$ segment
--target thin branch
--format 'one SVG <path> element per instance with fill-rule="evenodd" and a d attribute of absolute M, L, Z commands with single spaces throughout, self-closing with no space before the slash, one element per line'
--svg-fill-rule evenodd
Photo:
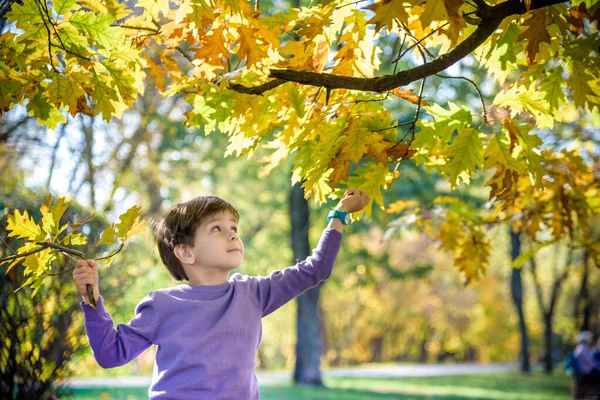
<path fill-rule="evenodd" d="M 58 48 L 64 51 L 68 54 L 70 54 L 76 57 L 89 61 L 95 61 L 95 59 L 89 57 L 83 56 L 68 49 L 62 45 L 58 45 L 54 43 L 51 43 L 51 46 Z"/>
<path fill-rule="evenodd" d="M 46 190 L 50 193 L 50 186 L 55 166 L 56 162 L 57 154 L 58 149 L 62 140 L 66 134 L 66 130 L 67 124 L 62 124 L 60 132 L 56 142 L 53 148 L 51 160 L 46 186 Z"/>
<path fill-rule="evenodd" d="M 85 253 L 82 252 L 77 250 L 62 246 L 57 244 L 46 242 L 37 242 L 35 243 L 41 246 L 44 246 L 58 250 L 62 252 L 74 255 L 83 258 L 85 257 Z"/>
<path fill-rule="evenodd" d="M 3 239 L 0 235 L 0 241 L 9 249 L 15 254 L 17 254 L 17 252 Z"/>
<path fill-rule="evenodd" d="M 423 52 L 427 53 L 427 55 L 433 59 L 435 57 L 422 43 L 423 39 L 420 40 L 415 37 L 412 33 L 409 27 L 403 22 L 397 21 L 398 24 L 402 26 L 406 33 L 415 43 L 414 44 L 420 51 L 424 61 L 425 62 L 427 61 L 423 53 Z"/>
<path fill-rule="evenodd" d="M 393 62 L 395 61 L 391 62 L 394 63 L 394 67 L 393 74 L 396 74 L 397 70 L 398 63 L 401 57 L 400 58 L 400 54 L 403 48 L 406 41 L 407 35 L 403 35 L 402 41 L 398 50 L 398 56 L 395 60 L 397 61 Z M 398 39 L 399 41 L 399 36 Z"/>
<path fill-rule="evenodd" d="M 435 76 L 446 79 L 461 79 L 465 80 L 469 82 L 473 85 L 477 92 L 479 96 L 482 105 L 484 122 L 487 124 L 488 123 L 487 116 L 487 112 L 483 96 L 479 88 L 475 82 L 468 78 L 461 76 L 447 76 L 439 74 L 435 74 Z"/>
<path fill-rule="evenodd" d="M 540 308 L 540 312 L 543 316 L 546 312 L 546 307 L 544 303 L 543 295 L 541 285 L 537 276 L 537 266 L 534 257 L 531 257 L 529 261 L 530 261 L 530 270 L 532 274 L 535 289 L 539 307 Z"/>
<path fill-rule="evenodd" d="M 49 273 L 45 274 L 45 277 L 50 276 L 58 276 L 68 272 L 73 271 L 76 267 L 77 266 L 73 266 L 73 267 L 63 271 L 55 273 Z"/>
<path fill-rule="evenodd" d="M 121 242 L 116 250 L 106 256 L 97 258 L 94 258 L 95 261 L 98 261 L 110 258 L 114 256 L 120 252 L 123 248 L 124 246 L 124 242 Z"/>
<path fill-rule="evenodd" d="M 528 11 L 521 0 L 511 0 L 488 7 L 485 2 L 477 0 L 481 22 L 473 33 L 451 51 L 436 58 L 422 65 L 391 75 L 369 78 L 350 77 L 309 71 L 278 70 L 274 69 L 270 70 L 270 76 L 276 79 L 254 87 L 245 87 L 241 85 L 235 85 L 230 88 L 239 92 L 251 94 L 261 94 L 289 81 L 307 85 L 325 87 L 336 89 L 344 89 L 364 91 L 384 92 L 401 86 L 405 86 L 413 82 L 443 71 L 468 55 L 480 46 L 498 27 L 506 17 L 517 14 L 523 14 Z M 534 10 L 566 2 L 563 0 L 532 0 L 530 10 Z"/>
<path fill-rule="evenodd" d="M 387 130 L 393 129 L 404 126 L 409 125 L 410 125 L 414 122 L 411 121 L 403 123 L 394 125 L 387 128 L 380 129 L 376 130 L 372 130 L 371 132 L 381 132 Z"/>
<path fill-rule="evenodd" d="M 35 254 L 44 250 L 49 247 L 48 243 L 44 243 L 39 247 L 30 251 L 23 253 L 18 253 L 12 256 L 5 257 L 0 259 L 0 262 L 11 261 L 18 258 L 26 257 L 30 255 Z"/>
<path fill-rule="evenodd" d="M 122 25 L 116 24 L 115 26 L 122 28 L 136 30 L 142 30 L 154 33 L 155 34 L 160 34 L 159 30 L 155 28 L 156 29 L 151 28 L 135 26 L 126 25 Z"/>
<path fill-rule="evenodd" d="M 50 63 L 53 70 L 53 71 L 58 72 L 58 71 L 55 66 L 53 60 L 52 51 L 52 47 L 51 32 L 44 17 L 40 2 L 40 0 L 35 0 L 35 2 L 37 6 L 40 13 L 40 16 L 45 27 L 47 32 L 48 42 L 48 48 Z"/>
<path fill-rule="evenodd" d="M 398 56 L 396 60 L 392 61 L 395 62 L 399 61 L 408 51 L 409 51 L 416 46 L 422 45 L 423 41 L 449 24 L 449 22 L 445 23 L 428 34 L 421 39 L 416 41 L 413 45 L 409 46 L 405 51 Z M 416 40 L 415 36 L 410 35 L 412 38 Z"/>

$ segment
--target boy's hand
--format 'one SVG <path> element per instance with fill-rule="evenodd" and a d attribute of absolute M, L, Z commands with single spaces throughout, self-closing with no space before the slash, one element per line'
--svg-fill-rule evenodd
<path fill-rule="evenodd" d="M 370 200 L 370 196 L 364 191 L 359 189 L 351 188 L 346 191 L 343 198 L 340 201 L 336 207 L 336 209 L 352 213 L 357 212 L 361 210 L 368 204 Z"/>
<path fill-rule="evenodd" d="M 85 304 L 90 304 L 90 300 L 87 293 L 86 286 L 89 283 L 93 288 L 94 300 L 98 300 L 100 296 L 98 284 L 99 278 L 98 270 L 96 262 L 93 260 L 78 260 L 75 269 L 73 272 L 73 278 L 77 286 L 79 293 L 82 297 Z"/>

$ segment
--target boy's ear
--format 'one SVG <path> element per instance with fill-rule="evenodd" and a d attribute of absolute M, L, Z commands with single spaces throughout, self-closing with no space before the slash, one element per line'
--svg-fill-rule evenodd
<path fill-rule="evenodd" d="M 195 258 L 193 253 L 192 252 L 189 247 L 183 244 L 179 244 L 175 246 L 173 250 L 175 255 L 182 264 L 192 264 L 195 262 Z"/>

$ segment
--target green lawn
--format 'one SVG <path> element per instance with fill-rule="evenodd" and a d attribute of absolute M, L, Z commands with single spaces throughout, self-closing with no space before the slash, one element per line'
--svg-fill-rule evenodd
<path fill-rule="evenodd" d="M 515 372 L 506 373 L 417 378 L 334 378 L 325 380 L 326 388 L 313 388 L 295 387 L 288 383 L 261 386 L 261 400 L 283 399 L 288 400 L 317 400 L 321 399 L 352 400 L 379 400 L 383 399 L 414 400 L 451 400 L 474 399 L 507 400 L 562 400 L 570 397 L 570 380 L 561 372 L 548 376 L 536 371 L 527 377 Z M 122 399 L 127 400 L 147 399 L 147 388 L 95 388 L 93 389 L 73 389 L 70 398 L 74 400 L 89 400 L 93 399 L 112 400 Z"/>

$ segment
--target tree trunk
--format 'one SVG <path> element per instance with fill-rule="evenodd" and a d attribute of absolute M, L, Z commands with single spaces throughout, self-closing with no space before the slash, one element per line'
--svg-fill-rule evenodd
<path fill-rule="evenodd" d="M 296 359 L 294 375 L 294 382 L 299 385 L 323 386 L 320 368 L 321 345 L 320 326 L 318 310 L 318 303 L 321 284 L 307 291 L 297 298 L 297 332 Z M 292 244 L 294 263 L 306 259 L 310 254 L 310 248 L 308 235 L 309 231 L 309 210 L 308 203 L 304 197 L 304 191 L 299 182 L 291 189 L 290 202 L 290 210 L 292 233 Z"/>
<path fill-rule="evenodd" d="M 520 371 L 525 372 L 529 372 L 531 368 L 530 367 L 528 348 L 528 336 L 526 323 L 523 308 L 523 292 L 521 274 L 521 268 L 512 268 L 511 275 L 511 291 L 512 297 L 518 316 L 519 329 L 521 338 Z M 511 240 L 511 258 L 513 261 L 521 254 L 521 247 L 520 234 L 513 231 L 512 228 L 509 228 Z"/>
<path fill-rule="evenodd" d="M 591 299 L 590 299 L 588 286 L 589 272 L 588 264 L 589 260 L 589 251 L 586 249 L 583 256 L 583 271 L 580 289 L 579 293 L 575 300 L 575 304 L 573 316 L 579 331 L 590 331 L 591 303 Z M 581 308 L 583 304 L 583 310 Z"/>
<path fill-rule="evenodd" d="M 543 317 L 544 327 L 544 353 L 543 357 L 544 369 L 545 373 L 551 374 L 553 370 L 552 342 L 552 335 L 553 331 L 552 322 L 552 315 L 546 313 Z"/>

